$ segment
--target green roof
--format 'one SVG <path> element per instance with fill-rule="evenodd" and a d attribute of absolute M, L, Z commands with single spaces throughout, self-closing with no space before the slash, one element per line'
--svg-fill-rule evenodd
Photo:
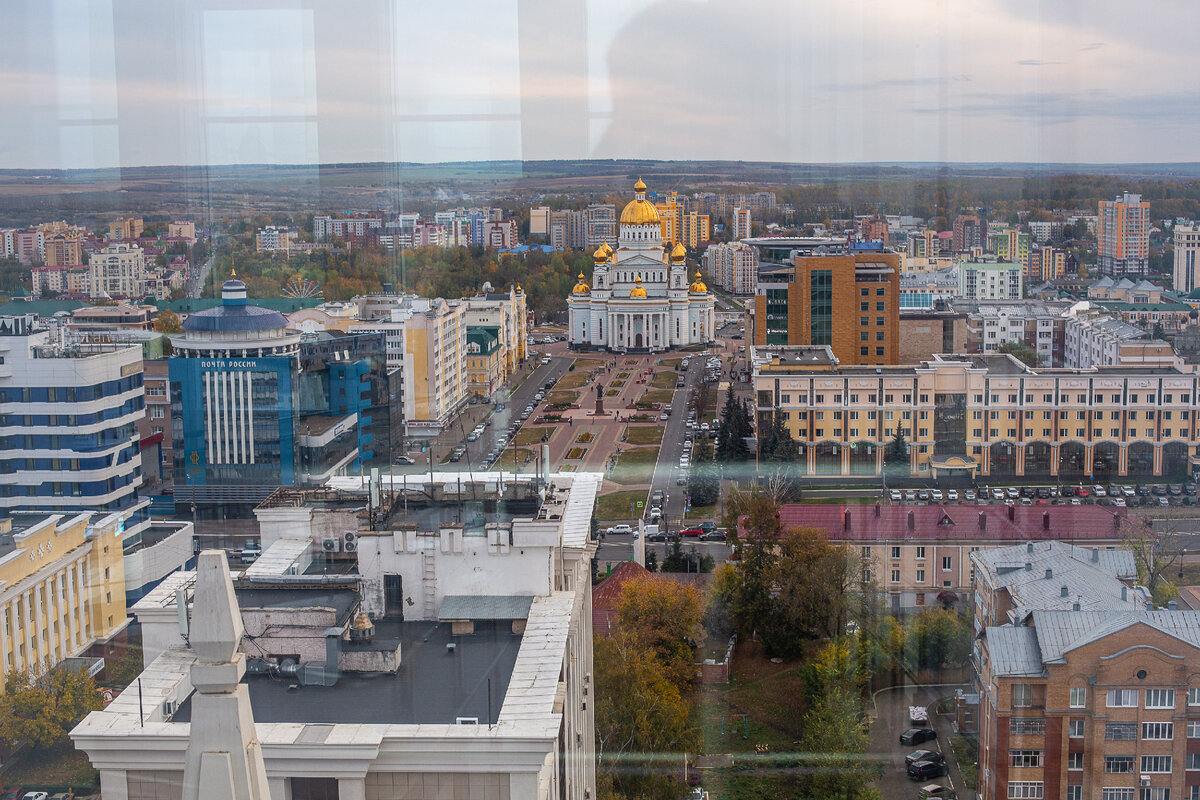
<path fill-rule="evenodd" d="M 468 328 L 466 338 L 468 344 L 475 343 L 479 345 L 481 350 L 484 354 L 490 354 L 498 348 L 499 344 L 498 327 L 472 326 Z"/>
<path fill-rule="evenodd" d="M 1182 303 L 1137 303 L 1101 301 L 1093 301 L 1096 305 L 1113 311 L 1141 311 L 1152 312 L 1157 311 L 1161 312 L 1170 311 L 1192 311 L 1192 306 Z"/>
<path fill-rule="evenodd" d="M 247 301 L 248 304 L 283 313 L 291 313 L 304 309 L 313 308 L 324 302 L 324 298 L 298 298 L 284 297 L 282 298 L 252 298 Z M 173 301 L 158 301 L 154 303 L 159 311 L 170 310 L 177 314 L 190 314 L 209 309 L 221 305 L 222 301 L 218 298 L 186 298 Z"/>
<path fill-rule="evenodd" d="M 76 300 L 53 300 L 39 300 L 25 301 L 13 300 L 0 306 L 0 315 L 16 315 L 33 314 L 43 317 L 50 317 L 61 312 L 72 312 L 89 304 Z"/>

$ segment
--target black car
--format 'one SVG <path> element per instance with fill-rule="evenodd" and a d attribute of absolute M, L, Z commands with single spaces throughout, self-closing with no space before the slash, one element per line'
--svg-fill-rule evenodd
<path fill-rule="evenodd" d="M 701 534 L 699 538 L 702 541 L 725 541 L 725 533 L 721 531 L 708 531 Z"/>
<path fill-rule="evenodd" d="M 1046 499 L 1050 497 L 1050 492 L 1049 488 L 1045 487 L 1040 487 L 1036 489 L 1036 494 L 1038 498 Z"/>
<path fill-rule="evenodd" d="M 946 764 L 930 761 L 918 761 L 907 766 L 907 773 L 910 779 L 919 780 L 935 777 L 939 777 L 946 774 Z"/>
<path fill-rule="evenodd" d="M 646 542 L 667 542 L 667 534 L 662 532 L 648 534 L 646 537 Z"/>
<path fill-rule="evenodd" d="M 914 746 L 929 741 L 936 740 L 937 736 L 935 731 L 930 728 L 910 728 L 902 733 L 899 738 L 900 744 Z"/>
<path fill-rule="evenodd" d="M 944 763 L 944 755 L 937 751 L 922 749 L 918 749 L 906 755 L 905 760 L 906 767 L 916 762 L 923 761 L 929 761 L 937 763 Z"/>
<path fill-rule="evenodd" d="M 700 522 L 699 527 L 703 533 L 711 533 L 715 531 L 716 527 L 715 523 L 710 521 Z"/>

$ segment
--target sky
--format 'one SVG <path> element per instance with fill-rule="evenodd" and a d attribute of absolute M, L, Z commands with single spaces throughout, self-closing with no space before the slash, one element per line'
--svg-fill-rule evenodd
<path fill-rule="evenodd" d="M 179 164 L 414 162 L 607 158 L 700 159 L 818 163 L 889 161 L 1091 163 L 1200 161 L 1200 51 L 1191 40 L 1200 20 L 1200 4 L 1185 0 L 696 0 L 462 0 L 456 4 L 389 0 L 5 0 L 0 36 L 0 169 L 53 169 Z"/>

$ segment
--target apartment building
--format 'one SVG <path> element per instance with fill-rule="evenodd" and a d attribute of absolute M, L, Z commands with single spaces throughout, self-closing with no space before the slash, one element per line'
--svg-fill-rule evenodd
<path fill-rule="evenodd" d="M 752 233 L 751 209 L 745 208 L 735 208 L 732 220 L 732 239 L 735 241 L 751 237 Z"/>
<path fill-rule="evenodd" d="M 108 225 L 108 240 L 127 240 L 136 239 L 140 237 L 144 229 L 143 219 L 139 217 L 122 217 L 111 221 Z"/>
<path fill-rule="evenodd" d="M 1033 281 L 1048 281 L 1060 279 L 1067 275 L 1069 270 L 1073 271 L 1073 258 L 1067 251 L 1060 248 L 1045 246 L 1038 246 L 1031 249 L 1025 277 L 1027 285 Z"/>
<path fill-rule="evenodd" d="M 83 264 L 82 249 L 82 231 L 78 229 L 56 230 L 45 233 L 43 246 L 44 262 L 46 266 L 59 267 L 79 266 Z"/>
<path fill-rule="evenodd" d="M 860 217 L 856 219 L 856 235 L 858 240 L 862 242 L 879 242 L 886 246 L 889 242 L 889 226 L 887 217 L 877 214 L 869 216 Z"/>
<path fill-rule="evenodd" d="M 979 259 L 973 258 L 958 265 L 960 282 L 959 287 L 959 296 L 969 300 L 1020 300 L 1023 296 L 1023 275 L 1024 269 L 1020 263 L 1003 260 Z"/>
<path fill-rule="evenodd" d="M 986 223 L 982 222 L 979 216 L 972 214 L 957 215 L 953 223 L 952 240 L 953 251 L 957 253 L 970 252 L 977 248 L 982 249 L 986 240 L 984 228 Z"/>
<path fill-rule="evenodd" d="M 1167 800 L 1200 796 L 1200 678 L 1192 666 L 1200 662 L 1200 612 L 1177 610 L 1144 611 L 1111 610 L 1087 611 L 1074 602 L 1071 610 L 1034 610 L 1025 625 L 986 626 L 977 639 L 973 656 L 979 688 L 979 796 L 981 800 L 1011 800 L 1015 798 L 1099 798 L 1105 800 Z"/>
<path fill-rule="evenodd" d="M 959 296 L 962 278 L 958 266 L 932 271 L 901 271 L 899 278 L 899 297 L 901 309 L 932 309 Z"/>
<path fill-rule="evenodd" d="M 550 215 L 551 211 L 548 206 L 542 206 L 538 207 L 531 207 L 530 212 L 530 236 L 548 236 L 550 228 Z M 438 212 L 439 215 L 446 212 Z M 443 220 L 438 219 L 439 222 Z"/>
<path fill-rule="evenodd" d="M 82 510 L 67 513 L 15 512 L 0 519 L 0 665 L 0 689 L 11 671 L 43 673 L 67 658 L 82 655 L 95 645 L 107 643 L 123 633 L 127 626 L 123 541 L 123 518 L 119 512 L 103 513 Z"/>
<path fill-rule="evenodd" d="M 1153 337 L 1146 329 L 1130 325 L 1098 308 L 1093 307 L 1085 301 L 1075 305 L 1065 316 L 1063 366 L 1074 369 L 1107 366 L 1134 365 L 1172 367 L 1176 362 L 1176 355 L 1170 343 Z"/>
<path fill-rule="evenodd" d="M 90 295 L 91 283 L 91 272 L 88 266 L 35 266 L 31 268 L 31 293 L 36 298 L 50 293 Z"/>
<path fill-rule="evenodd" d="M 989 233 L 988 242 L 988 251 L 996 256 L 999 261 L 1021 264 L 1028 279 L 1031 256 L 1031 235 L 1005 226 L 996 231 Z"/>
<path fill-rule="evenodd" d="M 710 223 L 710 216 L 692 211 L 681 215 L 681 227 L 678 240 L 691 250 L 696 250 L 709 241 L 711 232 Z"/>
<path fill-rule="evenodd" d="M 189 244 L 193 244 L 197 238 L 194 221 L 183 221 L 177 220 L 168 224 L 168 228 L 167 237 L 173 239 L 181 239 L 186 240 Z"/>
<path fill-rule="evenodd" d="M 757 289 L 759 261 L 757 249 L 741 242 L 711 244 L 702 255 L 703 270 L 721 287 L 732 294 L 753 295 Z"/>
<path fill-rule="evenodd" d="M 510 249 L 517 246 L 519 242 L 516 222 L 512 220 L 505 221 L 488 221 L 483 224 L 483 238 L 482 243 L 486 248 L 499 250 Z"/>
<path fill-rule="evenodd" d="M 1066 301 L 980 302 L 956 301 L 952 303 L 953 310 L 967 314 L 967 349 L 961 352 L 991 354 L 998 353 L 1000 345 L 1007 342 L 1028 346 L 1037 353 L 1039 366 L 1051 367 L 1062 364 L 1064 348 L 1065 314 L 1071 304 Z"/>
<path fill-rule="evenodd" d="M 898 362 L 899 290 L 900 255 L 878 249 L 826 256 L 795 256 L 794 276 L 788 284 L 760 281 L 754 301 L 754 342 L 759 345 L 806 345 L 829 346 L 838 362 L 845 364 L 894 364 Z"/>
<path fill-rule="evenodd" d="M 759 346 L 751 350 L 758 430 L 767 430 L 778 413 L 800 446 L 802 474 L 818 477 L 874 476 L 882 473 L 884 448 L 901 430 L 909 444 L 909 474 L 919 477 L 1032 478 L 1069 482 L 1118 478 L 1178 480 L 1189 474 L 1200 435 L 1200 377 L 1170 367 L 1096 367 L 1084 370 L 1029 368 L 1011 356 L 940 356 L 913 366 L 841 366 L 829 347 Z"/>
<path fill-rule="evenodd" d="M 1015 543 L 1034 541 L 1041 550 L 1053 541 L 1060 550 L 1074 547 L 1081 552 L 1115 547 L 1121 543 L 1124 514 L 1099 506 L 1061 506 L 1047 507 L 992 505 L 852 506 L 787 504 L 780 508 L 780 521 L 786 526 L 822 529 L 832 543 L 848 545 L 857 556 L 863 582 L 874 585 L 883 597 L 885 606 L 895 612 L 910 612 L 926 607 L 969 605 L 978 579 L 977 555 L 1011 550 Z"/>
<path fill-rule="evenodd" d="M 968 353 L 967 314 L 958 311 L 902 308 L 899 320 L 899 363 L 910 364 L 932 359 L 937 353 Z"/>
<path fill-rule="evenodd" d="M 1200 252 L 1200 223 L 1193 222 L 1186 224 L 1175 224 L 1173 232 L 1174 258 L 1173 287 L 1176 292 L 1188 293 L 1200 286 L 1197 271 L 1197 259 Z"/>
<path fill-rule="evenodd" d="M 1149 239 L 1150 223 L 1149 214 L 1150 204 L 1138 194 L 1126 192 L 1111 201 L 1100 201 L 1097 231 L 1097 268 L 1100 273 L 1108 275 L 1145 275 L 1148 271 Z"/>
<path fill-rule="evenodd" d="M 19 230 L 14 233 L 13 239 L 14 247 L 14 254 L 21 264 L 27 266 L 44 262 L 44 233 L 40 230 Z"/>
<path fill-rule="evenodd" d="M 313 234 L 315 242 L 327 241 L 334 238 L 349 239 L 363 239 L 367 237 L 368 231 L 381 228 L 384 224 L 380 217 L 365 215 L 358 215 L 343 217 L 334 217 L 327 215 L 315 215 L 313 221 Z"/>
<path fill-rule="evenodd" d="M 89 295 L 94 298 L 104 297 L 115 298 L 140 298 L 146 295 L 146 264 L 144 251 L 139 245 L 120 242 L 108 245 L 92 254 L 89 261 Z"/>
<path fill-rule="evenodd" d="M 255 237 L 256 252 L 262 252 L 267 251 L 288 253 L 293 243 L 298 240 L 298 231 L 286 227 L 270 225 L 257 230 Z"/>
<path fill-rule="evenodd" d="M 501 381 L 506 381 L 510 375 L 527 356 L 528 344 L 528 312 L 525 292 L 517 286 L 501 292 L 489 292 L 466 299 L 466 325 L 493 328 L 498 340 Z"/>

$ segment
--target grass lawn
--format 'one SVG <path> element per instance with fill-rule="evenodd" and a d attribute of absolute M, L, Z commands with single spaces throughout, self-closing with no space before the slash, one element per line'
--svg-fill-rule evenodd
<path fill-rule="evenodd" d="M 533 451 L 525 448 L 516 448 L 510 447 L 505 449 L 497 460 L 496 464 L 507 470 L 515 470 L 518 466 L 527 469 L 532 467 L 533 463 Z"/>
<path fill-rule="evenodd" d="M 575 370 L 588 370 L 597 368 L 601 366 L 605 363 L 603 360 L 591 358 L 577 358 L 574 362 Z"/>
<path fill-rule="evenodd" d="M 661 360 L 662 366 L 674 368 L 678 366 L 682 361 L 682 357 L 676 357 L 672 358 L 665 358 Z"/>
<path fill-rule="evenodd" d="M 579 401 L 580 392 L 576 391 L 564 391 L 556 390 L 550 392 L 545 399 L 546 405 L 553 405 L 565 403 L 568 404 L 574 404 Z"/>
<path fill-rule="evenodd" d="M 951 744 L 954 751 L 956 761 L 964 781 L 969 789 L 973 790 L 977 789 L 978 767 L 977 763 L 979 750 L 978 740 L 970 737 L 954 736 L 951 739 Z"/>
<path fill-rule="evenodd" d="M 36 786 L 40 789 L 53 791 L 74 789 L 76 796 L 93 793 L 99 786 L 99 773 L 93 769 L 85 753 L 68 746 L 60 750 L 40 751 L 29 749 L 18 756 L 7 768 L 2 782 L 6 786 Z"/>
<path fill-rule="evenodd" d="M 609 478 L 613 481 L 623 485 L 627 485 L 651 482 L 658 453 L 658 447 L 636 447 L 624 451 L 618 458 L 618 463 Z"/>
<path fill-rule="evenodd" d="M 660 371 L 655 374 L 651 382 L 653 386 L 662 389 L 674 389 L 678 376 L 676 372 L 672 371 Z"/>
<path fill-rule="evenodd" d="M 645 402 L 656 403 L 670 403 L 673 398 L 673 390 L 656 389 L 658 390 L 649 390 L 644 393 L 640 399 Z"/>
<path fill-rule="evenodd" d="M 715 515 L 719 506 L 715 505 L 696 506 L 692 506 L 685 517 L 691 519 L 715 519 Z"/>
<path fill-rule="evenodd" d="M 513 439 L 513 444 L 518 445 L 526 445 L 541 444 L 543 435 L 549 434 L 552 437 L 557 428 L 550 426 L 542 427 L 527 427 L 520 430 Z"/>
<path fill-rule="evenodd" d="M 647 493 L 643 490 L 623 490 L 625 491 L 612 492 L 603 494 L 597 498 L 595 513 L 597 520 L 601 522 L 618 521 L 630 521 L 630 502 L 646 501 Z"/>
<path fill-rule="evenodd" d="M 626 432 L 626 442 L 636 445 L 656 445 L 661 443 L 662 437 L 662 431 L 657 428 L 653 428 L 648 426 L 630 426 Z"/>
<path fill-rule="evenodd" d="M 581 372 L 577 370 L 566 374 L 555 383 L 555 390 L 565 390 L 578 389 L 585 385 L 590 377 L 589 372 Z"/>

